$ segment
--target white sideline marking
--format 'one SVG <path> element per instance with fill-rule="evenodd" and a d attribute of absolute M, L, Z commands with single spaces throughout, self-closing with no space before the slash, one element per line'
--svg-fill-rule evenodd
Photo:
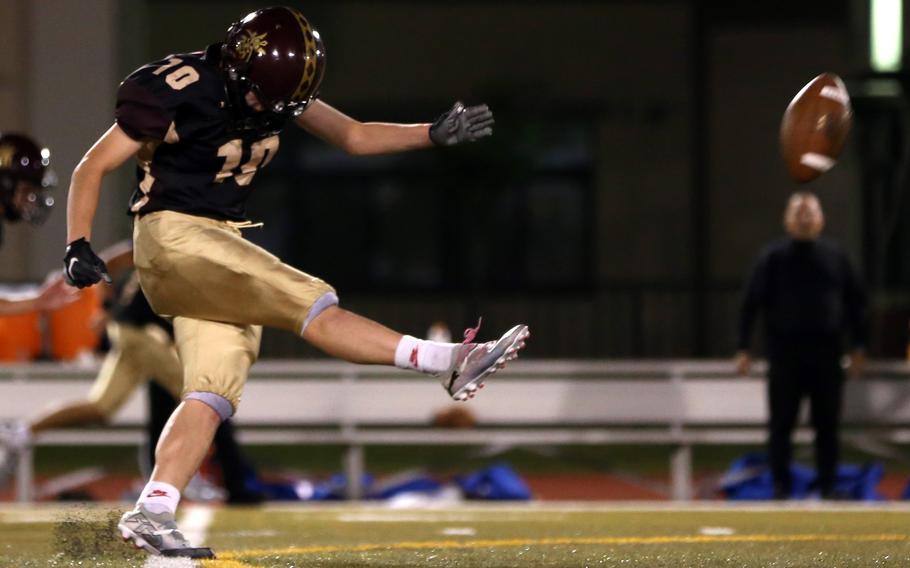
<path fill-rule="evenodd" d="M 447 527 L 442 530 L 440 534 L 451 536 L 476 536 L 476 529 L 469 527 Z"/>
<path fill-rule="evenodd" d="M 187 508 L 178 525 L 181 531 L 193 546 L 202 546 L 205 542 L 207 536 L 207 532 L 214 518 L 214 509 L 204 506 L 194 505 Z"/>
<path fill-rule="evenodd" d="M 728 536 L 736 534 L 736 530 L 732 528 L 728 527 L 711 527 L 707 526 L 699 528 L 699 533 L 706 536 Z"/>
<path fill-rule="evenodd" d="M 45 523 L 54 523 L 59 521 L 63 511 L 57 510 L 24 510 L 18 510 L 0 511 L 0 523 L 7 524 L 22 524 Z"/>
<path fill-rule="evenodd" d="M 214 509 L 205 506 L 193 505 L 186 508 L 178 523 L 181 531 L 193 546 L 202 546 L 207 536 L 207 532 L 214 518 Z M 199 565 L 191 559 L 183 558 L 168 558 L 157 556 L 149 556 L 142 568 L 195 568 Z"/>

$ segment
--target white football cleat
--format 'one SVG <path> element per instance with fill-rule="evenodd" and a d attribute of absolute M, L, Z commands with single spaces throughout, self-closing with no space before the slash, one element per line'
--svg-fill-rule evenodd
<path fill-rule="evenodd" d="M 124 541 L 132 542 L 135 547 L 143 549 L 150 554 L 171 557 L 181 557 L 199 559 L 211 559 L 216 557 L 209 547 L 193 547 L 178 529 L 175 520 L 174 513 L 164 512 L 155 514 L 148 511 L 140 504 L 134 510 L 124 513 L 118 524 L 118 529 Z"/>
<path fill-rule="evenodd" d="M 441 374 L 441 383 L 446 390 L 456 401 L 465 401 L 475 396 L 477 390 L 483 387 L 483 379 L 504 367 L 508 362 L 517 358 L 519 351 L 525 347 L 525 343 L 530 333 L 527 325 L 519 324 L 507 331 L 499 340 L 482 343 L 471 343 L 480 327 L 480 321 L 476 327 L 465 330 L 465 343 L 457 347 L 452 366 L 446 373 Z"/>

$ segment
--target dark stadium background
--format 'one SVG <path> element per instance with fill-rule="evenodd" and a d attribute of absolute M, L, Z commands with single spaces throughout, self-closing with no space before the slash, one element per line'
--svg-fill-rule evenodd
<path fill-rule="evenodd" d="M 874 77 L 869 70 L 866 2 L 840 0 L 789 2 L 605 1 L 601 2 L 393 1 L 296 2 L 323 35 L 329 56 L 323 98 L 347 113 L 364 120 L 430 121 L 457 99 L 491 104 L 497 119 L 495 138 L 469 147 L 366 159 L 345 156 L 298 130 L 284 134 L 278 158 L 255 180 L 250 215 L 267 226 L 250 236 L 290 262 L 335 284 L 344 304 L 408 333 L 422 334 L 433 320 L 447 320 L 457 332 L 482 314 L 490 331 L 523 320 L 536 334 L 528 357 L 723 357 L 733 353 L 739 286 L 761 243 L 781 233 L 780 215 L 788 193 L 798 187 L 788 180 L 776 144 L 780 115 L 798 89 L 822 70 L 845 76 L 864 127 L 853 132 L 838 168 L 809 186 L 820 194 L 828 216 L 827 235 L 845 244 L 873 289 L 873 356 L 903 356 L 910 312 L 910 225 L 895 222 L 908 216 L 900 163 L 907 149 L 900 126 L 907 100 L 899 90 L 906 77 Z M 220 40 L 229 22 L 264 4 L 250 2 L 89 0 L 77 2 L 5 2 L 0 25 L 7 55 L 0 64 L 0 122 L 7 128 L 27 128 L 52 149 L 62 197 L 72 168 L 84 150 L 111 122 L 113 93 L 121 77 L 146 61 Z M 62 206 L 39 232 L 13 231 L 0 254 L 0 280 L 32 281 L 58 264 L 64 239 Z M 130 234 L 123 211 L 133 173 L 126 171 L 105 190 L 94 239 L 101 247 Z M 270 331 L 263 345 L 264 358 L 316 355 L 291 335 Z"/>

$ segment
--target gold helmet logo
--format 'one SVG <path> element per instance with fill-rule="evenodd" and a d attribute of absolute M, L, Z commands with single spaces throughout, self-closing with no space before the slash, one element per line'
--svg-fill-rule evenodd
<path fill-rule="evenodd" d="M 0 148 L 0 169 L 12 168 L 12 166 L 15 154 L 15 150 L 14 146 L 10 145 L 2 145 Z"/>
<path fill-rule="evenodd" d="M 246 35 L 242 37 L 238 43 L 236 48 L 238 55 L 246 61 L 250 60 L 254 53 L 258 55 L 265 55 L 264 47 L 268 45 L 266 39 L 267 33 L 257 34 L 251 30 L 245 30 Z"/>
<path fill-rule="evenodd" d="M 320 39 L 319 34 L 316 30 L 312 29 L 309 23 L 299 11 L 293 10 L 292 13 L 300 26 L 305 45 L 305 49 L 304 58 L 306 62 L 304 72 L 293 96 L 294 100 L 302 101 L 305 97 L 314 95 L 312 85 L 320 79 L 316 77 L 317 63 L 318 58 L 324 54 L 320 53 L 318 44 L 317 43 Z"/>

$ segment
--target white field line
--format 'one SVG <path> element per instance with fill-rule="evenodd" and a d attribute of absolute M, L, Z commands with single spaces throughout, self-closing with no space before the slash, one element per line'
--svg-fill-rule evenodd
<path fill-rule="evenodd" d="M 200 546 L 204 545 L 209 527 L 214 519 L 215 513 L 214 509 L 210 507 L 198 505 L 194 505 L 186 508 L 182 517 L 178 524 L 181 531 L 193 546 Z"/>
<path fill-rule="evenodd" d="M 443 535 L 450 536 L 476 536 L 476 529 L 469 527 L 446 527 L 439 532 Z"/>
<path fill-rule="evenodd" d="M 699 528 L 699 534 L 707 536 L 730 536 L 736 534 L 736 530 L 730 527 L 714 527 L 707 526 Z"/>

